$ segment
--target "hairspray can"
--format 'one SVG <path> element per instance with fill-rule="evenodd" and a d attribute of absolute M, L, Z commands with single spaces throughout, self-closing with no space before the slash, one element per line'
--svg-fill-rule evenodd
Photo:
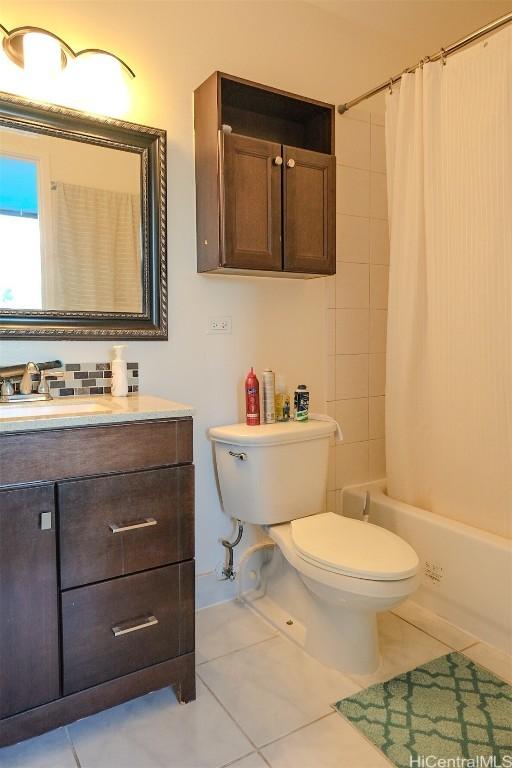
<path fill-rule="evenodd" d="M 275 423 L 276 419 L 275 412 L 275 374 L 269 369 L 265 369 L 263 373 L 263 422 L 266 424 Z"/>
<path fill-rule="evenodd" d="M 254 372 L 253 367 L 252 366 L 247 376 L 245 382 L 246 414 L 246 425 L 260 425 L 259 383 L 258 380 Z"/>
<path fill-rule="evenodd" d="M 305 385 L 301 384 L 296 388 L 294 395 L 294 404 L 295 420 L 300 421 L 307 421 L 309 413 L 309 391 Z"/>

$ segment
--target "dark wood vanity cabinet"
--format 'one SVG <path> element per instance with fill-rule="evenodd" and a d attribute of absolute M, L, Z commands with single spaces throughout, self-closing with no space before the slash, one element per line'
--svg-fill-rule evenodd
<path fill-rule="evenodd" d="M 198 272 L 249 274 L 260 273 L 277 276 L 312 277 L 335 273 L 335 195 L 334 108 L 330 105 L 296 96 L 220 73 L 215 73 L 195 91 L 196 203 Z"/>
<path fill-rule="evenodd" d="M 30 737 L 166 685 L 174 686 L 180 702 L 195 699 L 194 636 L 194 469 L 192 463 L 192 420 L 176 419 L 0 434 L 0 719 L 0 747 Z M 40 451 L 43 444 L 46 449 L 44 470 Z M 106 452 L 116 444 L 115 458 Z M 77 472 L 79 451 L 82 457 L 81 469 Z"/>
<path fill-rule="evenodd" d="M 60 695 L 60 682 L 57 567 L 54 492 L 52 484 L 29 488 L 0 491 L 0 719 L 56 699 Z"/>

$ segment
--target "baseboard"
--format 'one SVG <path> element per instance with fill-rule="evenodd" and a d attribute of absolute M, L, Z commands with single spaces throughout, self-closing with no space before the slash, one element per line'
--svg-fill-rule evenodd
<path fill-rule="evenodd" d="M 226 580 L 219 580 L 216 573 L 214 571 L 196 575 L 196 610 L 235 599 L 237 592 L 237 582 Z"/>

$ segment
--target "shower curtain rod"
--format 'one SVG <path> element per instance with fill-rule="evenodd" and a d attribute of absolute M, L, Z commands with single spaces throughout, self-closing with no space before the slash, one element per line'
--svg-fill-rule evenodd
<path fill-rule="evenodd" d="M 406 68 L 400 73 L 390 78 L 385 82 L 357 97 L 343 104 L 338 105 L 337 110 L 339 114 L 343 114 L 351 108 L 388 88 L 392 88 L 393 85 L 400 80 L 403 74 L 413 72 L 424 63 L 438 61 L 436 60 L 443 59 L 475 41 L 481 37 L 494 31 L 512 21 L 512 12 L 511 12 L 491 22 L 472 33 L 450 45 L 445 48 L 441 48 L 436 54 L 426 57 L 417 64 L 411 67 Z"/>

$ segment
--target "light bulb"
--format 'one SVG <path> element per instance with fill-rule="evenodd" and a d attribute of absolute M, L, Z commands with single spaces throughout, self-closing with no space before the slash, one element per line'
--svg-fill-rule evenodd
<path fill-rule="evenodd" d="M 57 100 L 58 96 L 60 80 L 62 72 L 62 56 L 60 43 L 50 35 L 38 32 L 27 32 L 23 38 L 23 57 L 24 65 L 23 88 L 28 95 L 47 101 Z"/>
<path fill-rule="evenodd" d="M 66 75 L 66 101 L 77 108 L 95 113 L 116 116 L 123 116 L 128 112 L 130 105 L 130 94 L 124 69 L 121 63 L 114 57 L 107 53 L 91 51 L 80 55 L 73 61 Z"/>

